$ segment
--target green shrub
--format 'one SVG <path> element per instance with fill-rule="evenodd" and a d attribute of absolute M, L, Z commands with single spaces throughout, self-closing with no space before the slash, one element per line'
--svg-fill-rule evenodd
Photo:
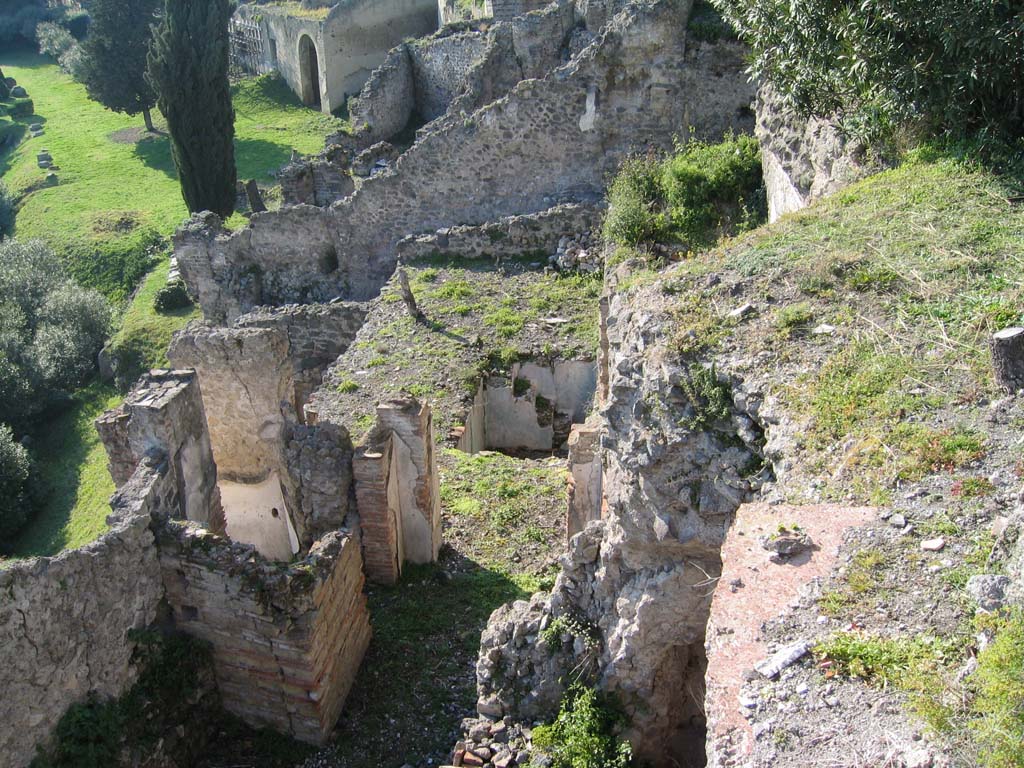
<path fill-rule="evenodd" d="M 158 312 L 165 313 L 192 306 L 192 301 L 183 282 L 178 280 L 169 283 L 160 289 L 154 298 L 154 309 Z"/>
<path fill-rule="evenodd" d="M 77 47 L 77 42 L 67 29 L 53 22 L 41 22 L 36 29 L 36 36 L 41 54 L 50 56 L 58 61 L 62 69 L 69 70 L 65 68 L 64 60 Z"/>
<path fill-rule="evenodd" d="M 766 199 L 763 187 L 759 144 L 753 136 L 743 135 L 736 137 L 728 137 L 720 143 L 691 142 L 665 163 L 662 183 L 675 237 L 693 248 L 711 245 L 722 234 L 751 228 L 766 219 Z"/>
<path fill-rule="evenodd" d="M 6 185 L 0 180 L 0 242 L 9 237 L 13 236 L 15 223 L 15 198 Z"/>
<path fill-rule="evenodd" d="M 0 549 L 26 522 L 32 507 L 29 489 L 29 482 L 31 474 L 31 462 L 27 450 L 15 440 L 11 428 L 5 424 L 0 424 Z"/>
<path fill-rule="evenodd" d="M 203 642 L 183 635 L 165 637 L 150 631 L 132 633 L 136 644 L 134 659 L 140 667 L 139 679 L 121 698 L 104 699 L 94 696 L 70 707 L 61 718 L 55 731 L 52 747 L 40 751 L 30 768 L 107 768 L 125 764 L 125 757 L 137 765 L 168 732 L 178 724 L 190 725 L 190 739 L 178 740 L 179 749 L 189 754 L 179 755 L 188 765 L 190 756 L 198 757 L 210 723 L 204 721 L 218 714 L 216 695 L 201 695 L 201 689 L 213 687 L 203 681 L 212 678 L 209 649 Z"/>
<path fill-rule="evenodd" d="M 559 713 L 553 724 L 536 727 L 533 731 L 533 745 L 551 757 L 551 768 L 625 768 L 633 762 L 631 748 L 628 742 L 616 738 L 616 733 L 623 723 L 624 718 L 610 701 L 595 690 L 576 685 L 570 689 L 563 702 Z"/>
<path fill-rule="evenodd" d="M 65 278 L 60 260 L 41 242 L 8 240 L 0 244 L 0 370 L 0 421 L 19 428 L 82 382 L 94 369 L 96 355 L 108 335 L 111 319 L 110 310 L 104 298 L 94 291 L 79 287 Z"/>
<path fill-rule="evenodd" d="M 650 158 L 635 157 L 625 160 L 609 189 L 608 196 L 609 208 L 604 224 L 604 235 L 606 239 L 622 245 L 634 246 L 659 239 L 665 232 L 665 217 L 659 210 L 662 194 L 660 183 L 660 163 Z"/>
<path fill-rule="evenodd" d="M 1020 98 L 1020 84 L 1024 78 L 1024 13 L 1019 3 L 984 0 L 864 0 L 860 2 L 825 0 L 712 0 L 753 50 L 752 74 L 775 85 L 805 113 L 823 115 L 840 114 L 847 129 L 869 138 L 889 135 L 908 122 L 922 122 L 928 131 L 956 136 L 1000 136 L 1018 139 L 1024 132 L 1024 102 Z"/>
<path fill-rule="evenodd" d="M 767 206 L 762 179 L 759 145 L 752 136 L 743 135 L 736 137 L 730 135 L 717 145 L 694 141 L 683 146 L 672 156 L 661 162 L 650 158 L 633 158 L 625 161 L 609 189 L 609 208 L 604 227 L 604 238 L 620 245 L 633 246 L 653 242 L 677 242 L 691 249 L 703 248 L 713 244 L 719 237 L 755 227 L 766 218 Z"/>

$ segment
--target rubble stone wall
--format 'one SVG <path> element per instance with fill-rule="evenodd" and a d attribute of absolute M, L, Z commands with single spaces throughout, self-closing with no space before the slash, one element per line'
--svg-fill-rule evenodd
<path fill-rule="evenodd" d="M 483 55 L 487 41 L 485 34 L 471 31 L 440 37 L 431 38 L 409 44 L 407 48 L 412 70 L 416 112 L 423 121 L 430 121 L 444 114 L 455 97 L 462 88 L 468 71 Z"/>
<path fill-rule="evenodd" d="M 170 515 L 179 505 L 177 484 L 166 460 L 143 458 L 130 479 L 123 483 L 111 501 L 110 530 L 96 541 L 54 557 L 36 558 L 0 570 L 0 665 L 4 670 L 4 692 L 0 699 L 0 754 L 11 768 L 24 768 L 34 758 L 36 745 L 45 743 L 67 708 L 93 692 L 104 697 L 120 696 L 136 679 L 137 672 L 131 662 L 135 645 L 129 631 L 146 627 L 154 621 L 163 590 L 149 521 Z"/>
<path fill-rule="evenodd" d="M 358 537 L 337 531 L 318 541 L 305 559 L 287 566 L 275 566 L 260 558 L 251 547 L 230 542 L 186 525 L 170 524 L 160 531 L 160 567 L 177 627 L 211 643 L 219 690 L 225 707 L 253 726 L 274 728 L 307 742 L 319 744 L 326 741 L 340 713 L 369 642 L 370 634 Z"/>
<path fill-rule="evenodd" d="M 396 245 L 397 256 L 403 263 L 424 257 L 443 255 L 471 258 L 489 257 L 493 258 L 514 257 L 535 253 L 546 257 L 555 253 L 559 242 L 567 233 L 588 232 L 599 230 L 604 210 L 600 206 L 566 203 L 535 214 L 506 217 L 481 226 L 461 226 L 442 229 L 432 234 L 408 236 Z"/>
<path fill-rule="evenodd" d="M 183 370 L 151 371 L 142 377 L 121 405 L 97 418 L 95 425 L 108 455 L 108 467 L 117 487 L 121 487 L 129 480 L 144 457 L 155 452 L 166 456 L 171 477 L 178 490 L 180 503 L 173 516 L 200 522 L 216 530 L 223 529 L 223 517 L 217 484 L 217 477 L 199 383 L 194 372 Z"/>
<path fill-rule="evenodd" d="M 763 171 L 768 199 L 770 221 L 774 221 L 784 214 L 801 209 L 816 200 L 841 189 L 865 174 L 863 148 L 845 138 L 834 122 L 819 118 L 806 118 L 799 115 L 774 88 L 767 84 L 759 89 L 756 108 L 757 118 L 756 133 L 761 146 Z"/>
<path fill-rule="evenodd" d="M 316 157 L 292 161 L 277 174 L 281 187 L 283 205 L 288 206 L 304 204 L 322 207 L 326 206 L 349 195 L 354 191 L 355 185 L 347 167 L 326 157 Z"/>
<path fill-rule="evenodd" d="M 656 765 L 681 764 L 703 746 L 704 735 L 700 696 L 688 696 L 687 689 L 700 690 L 704 667 L 703 642 L 714 580 L 721 570 L 719 550 L 734 512 L 763 482 L 747 471 L 763 453 L 764 436 L 754 419 L 760 402 L 726 377 L 726 365 L 719 369 L 720 381 L 733 395 L 729 415 L 708 426 L 691 426 L 695 405 L 685 384 L 695 363 L 665 349 L 672 323 L 655 286 L 624 294 L 611 293 L 603 327 L 607 389 L 602 410 L 604 423 L 603 520 L 590 522 L 574 538 L 548 601 L 495 616 L 484 636 L 478 668 L 479 712 L 499 717 L 510 713 L 520 720 L 550 716 L 562 692 L 557 680 L 565 673 L 554 673 L 526 634 L 539 618 L 569 614 L 589 624 L 600 641 L 595 674 L 602 686 L 618 694 L 633 726 L 628 734 L 640 758 Z"/>
<path fill-rule="evenodd" d="M 175 236 L 180 269 L 208 318 L 218 322 L 241 313 L 241 306 L 322 300 L 338 295 L 354 299 L 374 296 L 395 268 L 395 245 L 403 236 L 461 224 L 480 224 L 506 216 L 542 211 L 560 203 L 600 200 L 607 177 L 626 154 L 648 148 L 669 149 L 673 135 L 692 125 L 698 136 L 716 137 L 728 129 L 747 128 L 753 92 L 744 71 L 743 48 L 738 43 L 688 41 L 683 34 L 690 4 L 661 1 L 627 7 L 573 61 L 538 80 L 522 81 L 504 97 L 457 122 L 444 118 L 385 171 L 367 180 L 355 193 L 326 210 L 302 206 L 254 216 L 247 228 L 229 235 L 200 216 Z"/>

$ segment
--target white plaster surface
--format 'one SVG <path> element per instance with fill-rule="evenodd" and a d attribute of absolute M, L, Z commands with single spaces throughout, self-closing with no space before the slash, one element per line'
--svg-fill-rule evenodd
<path fill-rule="evenodd" d="M 297 538 L 291 528 L 278 474 L 272 471 L 265 481 L 257 483 L 245 484 L 222 480 L 219 484 L 226 522 L 228 536 L 235 541 L 254 545 L 261 554 L 270 559 L 287 562 L 299 548 Z M 278 511 L 277 517 L 272 514 L 273 508 Z"/>

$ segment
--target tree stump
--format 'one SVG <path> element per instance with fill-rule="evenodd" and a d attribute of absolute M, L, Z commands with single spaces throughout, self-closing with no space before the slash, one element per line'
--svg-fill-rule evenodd
<path fill-rule="evenodd" d="M 267 210 L 258 187 L 257 183 L 254 179 L 250 179 L 244 186 L 250 209 L 253 213 L 264 212 Z"/>
<path fill-rule="evenodd" d="M 1010 394 L 1014 394 L 1024 388 L 1024 328 L 1018 327 L 1002 329 L 992 336 L 991 349 L 993 366 L 996 383 Z"/>
<path fill-rule="evenodd" d="M 424 321 L 424 317 L 417 305 L 411 289 L 406 271 L 403 269 L 398 269 L 398 278 L 403 300 L 410 314 L 416 322 L 420 322 Z"/>

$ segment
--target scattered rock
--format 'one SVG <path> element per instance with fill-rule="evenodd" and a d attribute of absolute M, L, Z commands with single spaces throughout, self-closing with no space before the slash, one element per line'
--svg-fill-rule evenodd
<path fill-rule="evenodd" d="M 923 551 L 936 552 L 942 551 L 946 544 L 945 539 L 941 537 L 934 538 L 922 541 L 920 546 Z"/>
<path fill-rule="evenodd" d="M 810 651 L 810 643 L 806 641 L 798 641 L 779 650 L 769 658 L 755 665 L 755 669 L 764 677 L 770 679 L 777 677 L 782 671 L 796 662 Z"/>
<path fill-rule="evenodd" d="M 1000 575 L 985 574 L 972 576 L 967 582 L 966 589 L 981 610 L 991 612 L 999 610 L 1005 602 L 1005 592 L 1010 583 L 1010 578 Z"/>

